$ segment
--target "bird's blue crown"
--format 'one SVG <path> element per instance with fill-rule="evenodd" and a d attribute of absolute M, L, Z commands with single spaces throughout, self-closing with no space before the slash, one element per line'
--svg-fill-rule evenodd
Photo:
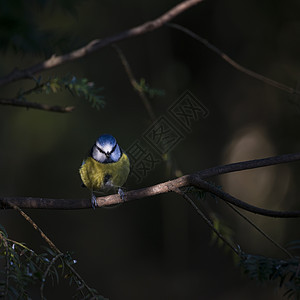
<path fill-rule="evenodd" d="M 100 136 L 97 140 L 97 142 L 101 148 L 106 147 L 104 146 L 109 146 L 114 147 L 116 143 L 117 143 L 115 138 L 112 135 L 108 134 L 104 134 Z"/>

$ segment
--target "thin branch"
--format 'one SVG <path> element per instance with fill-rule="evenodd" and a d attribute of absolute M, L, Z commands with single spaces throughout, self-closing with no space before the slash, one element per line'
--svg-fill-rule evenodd
<path fill-rule="evenodd" d="M 81 293 L 83 293 L 81 289 L 82 286 L 84 286 L 93 297 L 90 299 L 97 299 L 96 296 L 95 291 L 94 289 L 89 287 L 85 281 L 81 276 L 70 263 L 66 263 L 69 269 L 76 277 L 76 284 L 78 285 L 78 289 L 80 289 Z"/>
<path fill-rule="evenodd" d="M 241 72 L 248 75 L 249 76 L 265 83 L 272 86 L 282 90 L 288 93 L 293 94 L 300 95 L 300 91 L 290 87 L 286 85 L 271 79 L 251 70 L 239 64 L 218 48 L 209 42 L 205 39 L 188 29 L 182 26 L 177 24 L 170 23 L 166 25 L 172 28 L 174 28 L 185 33 L 201 43 L 219 56 L 229 64 L 236 69 Z"/>
<path fill-rule="evenodd" d="M 33 226 L 33 228 L 39 232 L 41 236 L 55 252 L 57 254 L 55 258 L 55 261 L 58 257 L 62 257 L 64 255 L 56 246 L 47 236 L 33 220 L 21 209 L 16 205 L 12 203 L 9 201 L 5 202 L 12 208 L 18 211 L 25 219 L 27 221 Z M 89 287 L 84 280 L 80 275 L 73 267 L 70 263 L 66 262 L 66 264 L 69 270 L 76 276 L 75 281 L 78 286 L 78 288 L 83 295 L 83 291 L 80 288 L 83 286 L 89 291 L 92 296 L 96 296 L 94 290 Z M 43 291 L 41 288 L 41 293 L 43 293 Z"/>
<path fill-rule="evenodd" d="M 206 223 L 223 242 L 228 246 L 238 255 L 240 254 L 238 250 L 215 228 L 212 222 L 200 209 L 188 195 L 177 188 L 174 188 L 174 192 L 180 195 L 192 205 L 192 206 L 201 217 Z"/>
<path fill-rule="evenodd" d="M 5 299 L 7 299 L 9 286 L 9 271 L 10 263 L 9 258 L 10 252 L 9 254 L 9 249 L 7 241 L 7 237 L 5 236 L 3 232 L 0 231 L 0 240 L 1 242 L 5 248 L 5 259 L 6 263 L 5 268 L 5 281 L 4 292 L 0 294 L 0 297 L 2 297 Z"/>
<path fill-rule="evenodd" d="M 44 297 L 44 286 L 46 281 L 46 277 L 47 277 L 50 270 L 53 266 L 57 260 L 58 259 L 62 257 L 63 257 L 64 254 L 63 253 L 59 253 L 54 257 L 53 257 L 50 263 L 44 273 L 42 277 L 42 283 L 40 287 L 40 292 L 41 298 L 42 300 L 46 299 Z"/>
<path fill-rule="evenodd" d="M 290 258 L 294 258 L 294 257 L 289 251 L 274 240 L 260 228 L 251 220 L 245 215 L 232 205 L 230 203 L 226 202 L 226 203 L 230 208 L 247 222 L 262 235 L 267 239 L 274 245 L 283 252 Z"/>
<path fill-rule="evenodd" d="M 155 114 L 150 103 L 143 90 L 136 80 L 134 76 L 130 66 L 125 56 L 122 51 L 117 45 L 113 45 L 113 46 L 117 52 L 119 57 L 126 72 L 130 82 L 135 91 L 137 92 L 143 103 L 148 113 L 151 120 L 154 121 L 156 120 Z"/>
<path fill-rule="evenodd" d="M 64 113 L 71 112 L 76 108 L 73 106 L 68 106 L 64 107 L 55 105 L 56 106 L 53 106 L 45 104 L 33 102 L 29 102 L 24 100 L 16 99 L 5 99 L 1 98 L 0 101 L 0 105 L 8 105 L 13 106 L 24 107 L 28 109 L 30 108 L 42 110 L 47 111 Z"/>
<path fill-rule="evenodd" d="M 27 221 L 31 224 L 33 228 L 39 232 L 41 236 L 54 251 L 59 254 L 62 253 L 56 246 L 46 235 L 32 219 L 21 209 L 16 205 L 10 202 L 7 202 L 9 206 L 10 206 L 21 214 L 25 219 Z"/>
<path fill-rule="evenodd" d="M 231 204 L 253 213 L 271 217 L 284 218 L 291 218 L 300 217 L 300 211 L 277 211 L 260 208 L 249 204 L 238 199 L 212 185 L 203 179 L 217 175 L 261 167 L 296 161 L 300 160 L 300 152 L 293 154 L 289 154 L 272 157 L 241 162 L 230 164 L 212 168 L 197 172 L 193 174 L 183 176 L 176 179 L 158 184 L 145 188 L 129 191 L 124 194 L 124 200 L 117 194 L 97 198 L 97 206 L 100 207 L 123 203 L 127 201 L 135 200 L 174 191 L 174 187 L 179 188 L 189 186 L 195 186 L 211 193 Z M 21 208 L 33 208 L 56 209 L 76 209 L 91 208 L 91 203 L 89 199 L 51 199 L 43 198 L 21 197 L 0 197 L 0 209 L 9 208 L 9 203 L 15 204 Z"/>
<path fill-rule="evenodd" d="M 16 69 L 6 76 L 0 78 L 0 86 L 12 82 L 22 79 L 28 78 L 32 78 L 33 75 L 40 72 L 51 69 L 67 62 L 75 60 L 83 57 L 104 47 L 123 40 L 141 35 L 159 28 L 186 10 L 199 3 L 204 0 L 187 0 L 180 3 L 156 19 L 109 37 L 100 40 L 98 39 L 92 41 L 85 46 L 69 53 L 59 56 L 53 55 L 47 60 L 32 66 L 26 69 L 22 70 Z"/>

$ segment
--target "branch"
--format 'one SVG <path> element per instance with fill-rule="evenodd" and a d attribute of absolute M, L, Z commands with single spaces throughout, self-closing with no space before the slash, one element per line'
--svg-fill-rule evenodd
<path fill-rule="evenodd" d="M 44 299 L 43 295 L 43 291 L 45 279 L 50 268 L 53 264 L 59 257 L 63 257 L 65 254 L 58 249 L 57 247 L 48 237 L 34 221 L 21 209 L 16 205 L 15 204 L 10 202 L 11 201 L 7 201 L 7 205 L 12 208 L 19 212 L 25 219 L 27 221 L 33 226 L 33 228 L 39 232 L 41 236 L 48 244 L 56 254 L 56 255 L 48 267 L 42 278 L 43 279 L 42 284 L 40 288 L 42 299 Z M 78 287 L 83 296 L 82 287 L 84 287 L 89 291 L 92 296 L 96 297 L 95 290 L 90 288 L 83 279 L 80 275 L 73 267 L 69 262 L 65 262 L 68 268 L 71 272 L 76 278 L 75 281 Z"/>
<path fill-rule="evenodd" d="M 22 100 L 16 99 L 2 99 L 4 98 L 0 99 L 0 105 L 6 105 L 22 107 L 29 108 L 37 109 L 47 111 L 55 112 L 59 112 L 64 113 L 71 112 L 76 108 L 73 106 L 68 106 L 64 107 L 55 105 L 55 106 L 34 102 L 30 102 Z"/>
<path fill-rule="evenodd" d="M 239 71 L 246 74 L 251 77 L 282 90 L 288 93 L 293 94 L 300 95 L 300 91 L 299 91 L 279 82 L 276 81 L 264 76 L 249 69 L 239 64 L 215 46 L 207 41 L 207 40 L 196 34 L 190 30 L 182 26 L 177 24 L 170 23 L 166 25 L 170 27 L 171 27 L 183 32 L 196 40 L 200 42 L 209 49 L 215 53 L 233 67 Z"/>
<path fill-rule="evenodd" d="M 9 258 L 10 252 L 9 254 L 9 249 L 6 236 L 5 235 L 1 230 L 0 233 L 0 238 L 1 246 L 3 245 L 5 249 L 5 278 L 4 287 L 4 291 L 0 293 L 0 297 L 2 297 L 5 299 L 7 299 L 9 286 L 9 272 L 10 262 Z"/>
<path fill-rule="evenodd" d="M 286 248 L 282 246 L 278 243 L 272 238 L 267 234 L 252 221 L 245 215 L 238 210 L 237 208 L 230 204 L 231 203 L 226 202 L 227 205 L 236 213 L 247 222 L 256 230 L 268 240 L 276 247 L 286 254 L 288 256 L 286 257 L 292 258 L 294 257 Z"/>
<path fill-rule="evenodd" d="M 142 101 L 149 115 L 150 119 L 154 122 L 156 119 L 155 114 L 152 108 L 150 101 L 149 101 L 140 85 L 138 83 L 134 76 L 130 66 L 125 56 L 122 51 L 117 45 L 113 45 L 113 46 L 117 52 L 120 59 L 123 65 L 128 77 L 131 84 L 134 89 L 138 94 Z"/>
<path fill-rule="evenodd" d="M 287 154 L 271 157 L 240 162 L 219 166 L 200 171 L 196 173 L 202 178 L 205 178 L 223 174 L 228 173 L 245 170 L 262 167 L 270 166 L 285 163 L 296 161 L 300 160 L 300 153 L 293 153 L 291 154 Z"/>
<path fill-rule="evenodd" d="M 48 244 L 52 249 L 54 251 L 58 254 L 62 253 L 56 246 L 46 235 L 36 223 L 21 209 L 16 205 L 15 204 L 10 202 L 11 201 L 7 201 L 7 204 L 12 208 L 19 212 L 25 219 L 27 221 L 31 224 L 33 228 L 39 232 L 41 236 Z"/>
<path fill-rule="evenodd" d="M 230 247 L 233 252 L 238 255 L 239 255 L 239 250 L 232 245 L 215 227 L 213 223 L 200 209 L 188 195 L 180 190 L 180 189 L 177 188 L 173 191 L 176 192 L 178 194 L 180 194 L 183 198 L 189 202 L 196 211 L 206 223 L 210 228 L 226 245 Z"/>
<path fill-rule="evenodd" d="M 0 209 L 7 209 L 11 208 L 10 205 L 15 205 L 23 209 L 29 208 L 32 209 L 52 209 L 65 210 L 80 209 L 91 208 L 91 201 L 88 199 L 56 199 L 46 198 L 24 197 L 0 197 Z"/>
<path fill-rule="evenodd" d="M 250 212 L 257 214 L 271 217 L 282 218 L 291 218 L 300 217 L 300 211 L 277 211 L 265 209 L 254 206 L 242 201 L 223 191 L 208 182 L 196 177 L 192 176 L 190 178 L 190 185 L 195 186 L 199 188 L 209 192 L 223 200 L 238 207 Z"/>
<path fill-rule="evenodd" d="M 21 79 L 30 78 L 36 73 L 51 69 L 67 62 L 75 60 L 83 57 L 106 46 L 126 39 L 135 37 L 157 29 L 191 7 L 203 1 L 204 0 L 187 0 L 180 3 L 156 19 L 145 23 L 141 25 L 130 29 L 109 37 L 99 40 L 94 40 L 85 46 L 66 54 L 59 56 L 53 55 L 49 59 L 23 70 L 16 69 L 6 76 L 0 78 L 0 86 L 12 82 L 16 81 Z"/>
<path fill-rule="evenodd" d="M 50 263 L 44 273 L 42 277 L 42 283 L 40 287 L 40 291 L 41 299 L 43 300 L 45 299 L 44 294 L 44 288 L 46 280 L 47 277 L 50 270 L 54 265 L 58 259 L 63 257 L 64 255 L 63 253 L 59 253 L 54 257 L 53 257 Z"/>
<path fill-rule="evenodd" d="M 266 158 L 247 161 L 229 164 L 204 170 L 169 181 L 158 184 L 145 188 L 129 191 L 124 194 L 124 200 L 117 194 L 97 198 L 97 206 L 100 207 L 123 203 L 128 201 L 140 199 L 160 194 L 171 192 L 177 192 L 179 188 L 190 186 L 194 186 L 209 192 L 229 203 L 245 210 L 253 213 L 271 217 L 284 218 L 289 218 L 300 217 L 300 211 L 275 211 L 261 208 L 251 205 L 236 198 L 212 185 L 203 179 L 217 175 L 238 171 L 262 167 L 284 163 L 296 161 L 300 160 L 300 153 L 295 153 Z M 0 197 L 1 204 L 0 209 L 8 208 L 12 205 L 16 205 L 21 208 L 57 209 L 78 209 L 91 208 L 91 201 L 88 199 L 55 199 L 43 198 L 21 197 Z"/>

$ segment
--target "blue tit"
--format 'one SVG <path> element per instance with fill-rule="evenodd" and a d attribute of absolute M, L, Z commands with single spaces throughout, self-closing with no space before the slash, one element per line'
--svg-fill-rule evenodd
<path fill-rule="evenodd" d="M 130 171 L 130 164 L 128 156 L 124 153 L 117 143 L 116 139 L 112 135 L 104 134 L 98 138 L 93 146 L 87 159 L 83 161 L 79 171 L 83 183 L 92 193 L 92 206 L 96 207 L 96 197 L 93 191 L 97 191 L 105 193 L 115 192 L 117 189 L 122 199 L 124 194 L 121 187 L 126 181 Z"/>

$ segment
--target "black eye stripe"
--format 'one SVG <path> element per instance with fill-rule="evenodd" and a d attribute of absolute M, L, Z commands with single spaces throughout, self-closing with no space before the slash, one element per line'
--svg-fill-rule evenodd
<path fill-rule="evenodd" d="M 115 144 L 115 145 L 110 153 L 110 154 L 115 151 L 117 144 Z"/>
<path fill-rule="evenodd" d="M 97 146 L 99 145 L 95 144 L 96 148 L 102 153 L 106 155 L 113 153 L 116 148 L 117 144 L 115 144 L 115 145 L 111 151 L 107 153 L 104 151 L 99 147 Z"/>
<path fill-rule="evenodd" d="M 97 146 L 99 145 L 95 144 L 96 147 L 101 153 L 106 154 L 100 147 Z"/>

